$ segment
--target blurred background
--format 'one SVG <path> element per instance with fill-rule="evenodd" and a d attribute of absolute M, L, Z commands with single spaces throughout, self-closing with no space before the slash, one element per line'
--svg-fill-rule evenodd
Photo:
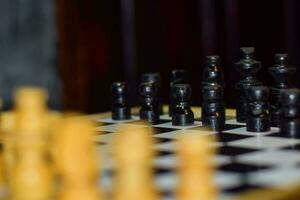
<path fill-rule="evenodd" d="M 11 98 L 13 89 L 21 85 L 38 85 L 48 88 L 50 95 L 50 106 L 57 109 L 72 110 L 79 110 L 91 113 L 108 110 L 110 106 L 110 84 L 115 81 L 127 81 L 130 87 L 131 105 L 138 105 L 137 88 L 141 73 L 150 72 L 160 72 L 162 80 L 161 86 L 164 102 L 168 104 L 169 88 L 169 74 L 172 69 L 182 68 L 187 70 L 193 91 L 193 105 L 201 105 L 201 92 L 200 88 L 202 73 L 206 56 L 212 54 L 220 54 L 226 83 L 225 100 L 227 107 L 234 107 L 236 100 L 234 85 L 239 79 L 239 75 L 234 68 L 234 63 L 239 59 L 239 46 L 254 46 L 256 50 L 255 57 L 262 62 L 263 67 L 257 76 L 267 85 L 271 85 L 272 81 L 267 72 L 267 68 L 273 65 L 274 53 L 289 53 L 290 65 L 300 68 L 300 12 L 300 1 L 294 0 L 275 0 L 271 1 L 251 0 L 191 0 L 187 1 L 181 0 L 99 0 L 0 0 L 0 94 L 4 101 L 4 108 L 9 109 L 12 104 Z"/>

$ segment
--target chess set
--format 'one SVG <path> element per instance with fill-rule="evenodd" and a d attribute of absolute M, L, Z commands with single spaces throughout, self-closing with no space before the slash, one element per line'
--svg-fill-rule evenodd
<path fill-rule="evenodd" d="M 16 91 L 14 110 L 1 113 L 0 188 L 0 199 L 30 200 L 47 199 L 78 200 L 92 199 L 133 200 L 137 199 L 152 200 L 156 199 L 171 200 L 175 199 L 190 200 L 196 199 L 211 200 L 295 200 L 300 198 L 300 109 L 300 90 L 294 88 L 290 75 L 294 73 L 295 69 L 287 65 L 287 54 L 275 54 L 275 65 L 268 70 L 277 84 L 269 88 L 257 80 L 255 75 L 261 66 L 260 62 L 254 59 L 254 47 L 241 48 L 241 60 L 235 64 L 242 77 L 236 85 L 236 91 L 239 98 L 236 109 L 226 109 L 223 99 L 225 85 L 218 56 L 208 56 L 202 79 L 202 96 L 203 102 L 201 107 L 191 107 L 191 89 L 184 69 L 171 71 L 170 90 L 170 100 L 168 105 L 163 105 L 160 97 L 159 74 L 153 73 L 143 74 L 139 88 L 141 106 L 130 108 L 126 83 L 118 82 L 112 84 L 112 108 L 110 112 L 93 115 L 83 115 L 77 116 L 49 111 L 47 107 L 47 95 L 44 90 L 37 88 L 22 88 Z"/>

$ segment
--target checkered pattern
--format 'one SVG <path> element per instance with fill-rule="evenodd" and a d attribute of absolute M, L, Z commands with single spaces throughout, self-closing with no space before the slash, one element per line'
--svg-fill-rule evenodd
<path fill-rule="evenodd" d="M 206 131 L 205 134 L 215 134 L 217 137 L 216 147 L 218 148 L 218 154 L 213 160 L 218 165 L 215 180 L 221 192 L 220 197 L 221 200 L 229 199 L 247 190 L 258 188 L 272 188 L 283 189 L 290 184 L 300 180 L 300 137 L 296 137 L 292 138 L 288 136 L 280 134 L 278 128 L 272 128 L 267 132 L 254 133 L 246 131 L 245 124 L 239 123 L 230 117 L 226 121 L 226 127 L 224 131 L 218 133 Z M 162 117 L 161 122 L 153 126 L 156 132 L 153 136 L 157 139 L 154 148 L 157 150 L 158 154 L 154 162 L 156 176 L 155 181 L 164 199 L 172 199 L 173 190 L 176 183 L 176 176 L 174 169 L 177 164 L 177 160 L 174 150 L 176 146 L 176 138 L 183 132 L 194 132 L 203 129 L 201 121 L 197 120 L 193 126 L 184 127 L 172 126 L 171 119 L 166 115 Z M 96 137 L 99 149 L 105 158 L 104 152 L 109 151 L 109 143 L 115 134 L 117 128 L 120 123 L 131 124 L 141 128 L 145 125 L 136 125 L 140 122 L 138 117 L 134 117 L 130 120 L 124 121 L 114 121 L 107 118 L 97 120 L 102 124 L 97 128 L 104 133 L 100 136 Z M 106 155 L 105 161 L 102 161 L 103 171 L 101 181 L 103 185 L 109 187 L 111 183 L 111 175 L 113 174 L 112 163 L 108 160 Z"/>

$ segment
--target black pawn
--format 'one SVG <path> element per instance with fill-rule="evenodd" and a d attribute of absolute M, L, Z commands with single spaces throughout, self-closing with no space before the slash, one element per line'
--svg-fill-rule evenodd
<path fill-rule="evenodd" d="M 111 89 L 112 93 L 112 119 L 115 120 L 126 120 L 131 119 L 131 111 L 130 107 L 127 102 L 128 92 L 126 85 L 124 82 L 114 82 Z"/>
<path fill-rule="evenodd" d="M 172 87 L 176 84 L 186 84 L 187 82 L 187 74 L 185 70 L 181 69 L 171 70 L 170 87 L 170 97 L 169 112 L 169 116 L 172 116 L 173 111 L 174 107 L 174 102 L 172 94 Z"/>
<path fill-rule="evenodd" d="M 219 85 L 223 87 L 224 89 L 224 82 L 223 73 L 220 66 L 220 60 L 219 56 L 215 55 L 211 55 L 213 56 L 207 56 L 207 61 L 206 66 L 203 71 L 202 87 L 209 85 L 213 86 L 215 85 Z"/>
<path fill-rule="evenodd" d="M 160 89 L 160 74 L 158 73 L 143 73 L 141 79 L 141 83 L 154 83 L 156 88 L 157 88 L 157 94 L 158 108 L 160 116 L 162 113 L 163 115 L 163 108 L 162 101 L 160 97 L 161 94 Z"/>
<path fill-rule="evenodd" d="M 142 102 L 139 114 L 140 115 L 140 119 L 146 120 L 150 123 L 153 124 L 157 124 L 159 121 L 159 106 L 157 96 L 157 88 L 155 84 L 156 83 L 147 82 L 149 83 L 141 83 L 139 88 L 139 92 L 141 97 Z"/>
<path fill-rule="evenodd" d="M 247 91 L 247 97 L 248 105 L 246 121 L 246 125 L 247 131 L 252 132 L 262 132 L 269 131 L 270 129 L 269 104 L 268 106 L 269 89 L 267 87 L 261 86 L 252 86 L 254 87 L 250 87 Z"/>
<path fill-rule="evenodd" d="M 261 67 L 261 62 L 258 61 L 254 59 L 254 48 L 252 47 L 244 47 L 240 49 L 241 51 L 241 60 L 235 64 L 237 71 L 241 73 L 241 79 L 236 85 L 236 91 L 238 99 L 237 106 L 236 111 L 237 109 L 237 121 L 240 122 L 245 122 L 246 118 L 247 102 L 246 93 L 247 89 L 251 87 L 252 86 L 258 86 L 263 84 L 256 79 L 256 74 Z"/>
<path fill-rule="evenodd" d="M 203 125 L 209 127 L 213 130 L 216 131 L 220 131 L 224 130 L 225 124 L 225 106 L 223 102 L 223 88 L 219 85 L 208 85 L 203 87 L 202 92 L 203 96 L 202 115 L 202 121 Z"/>
<path fill-rule="evenodd" d="M 143 75 L 142 73 L 141 82 L 143 83 L 147 82 L 151 82 L 156 84 L 159 85 L 160 81 L 160 77 L 159 73 L 144 73 Z"/>
<path fill-rule="evenodd" d="M 287 89 L 281 91 L 280 96 L 281 109 L 280 110 L 280 132 L 285 135 L 287 135 L 291 137 L 295 137 L 298 136 L 299 138 L 300 130 L 300 90 L 298 89 Z"/>
<path fill-rule="evenodd" d="M 280 90 L 285 89 L 293 88 L 294 87 L 293 80 L 293 76 L 296 72 L 296 68 L 292 67 L 288 67 L 288 54 L 275 54 L 275 62 L 274 66 L 269 68 L 269 72 L 273 78 L 275 82 L 274 86 L 270 88 L 270 107 L 271 125 L 275 127 L 279 127 L 280 109 L 280 104 L 279 100 Z"/>
<path fill-rule="evenodd" d="M 173 85 L 171 93 L 172 93 L 172 97 L 174 101 L 174 108 L 172 118 L 172 124 L 175 126 L 185 126 L 194 124 L 194 115 L 190 107 L 191 107 L 191 88 L 189 84 L 176 84 L 174 85 Z"/>

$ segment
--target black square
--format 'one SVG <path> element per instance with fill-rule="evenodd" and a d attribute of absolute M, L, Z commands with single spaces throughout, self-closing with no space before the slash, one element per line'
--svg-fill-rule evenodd
<path fill-rule="evenodd" d="M 241 135 L 235 134 L 226 133 L 220 132 L 222 133 L 217 133 L 216 136 L 217 136 L 217 140 L 221 142 L 226 142 L 224 143 L 229 142 L 239 140 L 246 138 L 252 137 L 250 136 Z"/>
<path fill-rule="evenodd" d="M 96 142 L 97 145 L 107 145 L 107 143 L 103 142 Z"/>
<path fill-rule="evenodd" d="M 300 135 L 295 135 L 283 133 L 278 132 L 274 133 L 267 136 L 277 137 L 284 138 L 289 138 L 300 139 Z"/>
<path fill-rule="evenodd" d="M 225 124 L 224 130 L 222 131 L 228 131 L 228 130 L 240 128 L 245 127 L 244 125 L 234 124 Z"/>
<path fill-rule="evenodd" d="M 218 154 L 223 155 L 232 156 L 236 156 L 252 152 L 257 151 L 259 150 L 257 150 L 251 149 L 239 147 L 225 146 L 221 146 L 223 147 L 218 148 Z"/>
<path fill-rule="evenodd" d="M 245 174 L 258 171 L 270 169 L 271 167 L 266 165 L 262 165 L 244 164 L 240 163 L 236 162 L 237 163 L 233 163 L 222 165 L 219 168 L 220 172 L 221 171 L 233 172 L 241 174 Z"/>
<path fill-rule="evenodd" d="M 157 153 L 157 157 L 161 157 L 166 156 L 174 155 L 174 152 L 162 150 L 159 150 Z"/>
<path fill-rule="evenodd" d="M 300 151 L 300 144 L 295 144 L 297 145 L 291 145 L 287 147 L 282 148 L 280 149 L 287 150 L 291 150 Z"/>
<path fill-rule="evenodd" d="M 225 188 L 225 192 L 230 193 L 240 193 L 251 190 L 258 189 L 264 189 L 264 187 L 258 185 L 248 184 L 244 184 L 242 185 L 226 189 Z"/>
<path fill-rule="evenodd" d="M 102 131 L 98 131 L 100 136 L 101 135 L 110 134 L 114 132 Z"/>
<path fill-rule="evenodd" d="M 173 141 L 172 139 L 166 138 L 155 138 L 155 143 L 165 143 Z"/>
<path fill-rule="evenodd" d="M 163 133 L 170 132 L 178 130 L 178 129 L 169 128 L 157 127 L 153 127 L 155 134 L 159 134 Z"/>
<path fill-rule="evenodd" d="M 155 168 L 154 171 L 155 176 L 160 176 L 160 175 L 172 173 L 174 171 L 172 169 L 159 167 L 160 168 Z"/>

